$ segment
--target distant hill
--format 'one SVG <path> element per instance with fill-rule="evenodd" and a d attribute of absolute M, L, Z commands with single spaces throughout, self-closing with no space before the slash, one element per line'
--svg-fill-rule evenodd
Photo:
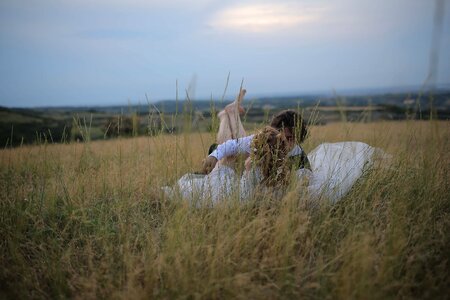
<path fill-rule="evenodd" d="M 27 144 L 37 142 L 57 142 L 83 139 L 88 134 L 91 139 L 105 138 L 113 136 L 136 134 L 153 134 L 159 132 L 175 132 L 181 130 L 188 119 L 197 130 L 210 130 L 215 127 L 211 122 L 211 114 L 220 110 L 231 101 L 211 101 L 201 100 L 185 101 L 165 100 L 145 105 L 128 105 L 106 106 L 74 107 L 7 108 L 0 106 L 0 146 Z M 432 96 L 419 93 L 395 93 L 352 95 L 347 96 L 331 95 L 311 95 L 249 98 L 244 102 L 244 106 L 248 111 L 245 117 L 246 122 L 256 124 L 264 123 L 274 112 L 284 109 L 299 109 L 305 111 L 304 117 L 308 121 L 321 124 L 340 120 L 353 121 L 397 120 L 406 118 L 425 119 L 433 112 L 434 118 L 450 120 L 450 90 L 442 91 L 437 90 Z M 191 118 L 187 119 L 183 117 L 187 113 Z M 79 130 L 89 130 L 84 134 Z"/>
<path fill-rule="evenodd" d="M 418 92 L 410 93 L 399 93 L 359 94 L 358 90 L 353 90 L 354 95 L 310 95 L 288 96 L 278 96 L 251 98 L 246 99 L 244 103 L 244 107 L 260 108 L 268 105 L 278 109 L 297 108 L 297 107 L 304 108 L 317 105 L 324 106 L 334 106 L 338 105 L 353 106 L 376 105 L 383 105 L 403 107 L 407 107 L 411 104 L 411 100 L 423 109 L 428 109 L 430 102 L 430 98 L 428 94 L 423 94 Z M 220 109 L 233 100 L 228 99 L 223 101 L 217 100 L 213 101 L 209 100 L 165 100 L 143 105 L 86 106 L 74 107 L 67 106 L 55 107 L 44 107 L 34 108 L 33 111 L 47 112 L 51 111 L 68 112 L 89 112 L 96 113 L 101 112 L 119 114 L 133 111 L 143 114 L 153 111 L 158 111 L 171 114 L 185 110 L 209 111 L 213 108 Z M 434 92 L 432 103 L 435 108 L 441 110 L 449 109 L 450 105 L 450 89 L 445 90 L 438 90 Z"/>

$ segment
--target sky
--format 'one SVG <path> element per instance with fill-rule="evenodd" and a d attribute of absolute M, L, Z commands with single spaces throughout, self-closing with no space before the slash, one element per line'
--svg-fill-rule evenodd
<path fill-rule="evenodd" d="M 0 0 L 0 106 L 16 107 L 114 105 L 146 103 L 165 99 L 185 99 L 187 93 L 191 99 L 221 99 L 229 78 L 226 98 L 236 95 L 242 82 L 250 97 L 266 95 L 286 95 L 373 88 L 421 86 L 429 75 L 434 14 L 436 2 L 431 0 L 295 0 L 240 1 L 204 0 Z M 435 78 L 436 83 L 450 84 L 450 1 L 444 0 L 444 18 L 438 48 L 440 53 Z"/>

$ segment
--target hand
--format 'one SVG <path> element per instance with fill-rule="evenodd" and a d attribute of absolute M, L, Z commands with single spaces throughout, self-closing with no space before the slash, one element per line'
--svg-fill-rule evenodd
<path fill-rule="evenodd" d="M 203 160 L 203 166 L 202 170 L 205 174 L 209 174 L 214 168 L 218 160 L 213 156 L 209 156 Z"/>

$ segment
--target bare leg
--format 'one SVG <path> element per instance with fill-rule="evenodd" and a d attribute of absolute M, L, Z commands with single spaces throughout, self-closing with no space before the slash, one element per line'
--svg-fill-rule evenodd
<path fill-rule="evenodd" d="M 246 89 L 242 89 L 239 94 L 235 101 L 228 105 L 223 110 L 218 113 L 218 117 L 220 121 L 218 134 L 217 135 L 217 143 L 222 144 L 228 140 L 233 139 L 244 137 L 246 134 L 240 118 L 240 112 L 244 112 L 241 104 L 246 93 Z"/>
<path fill-rule="evenodd" d="M 246 89 L 242 89 L 237 97 L 235 101 L 225 107 L 222 111 L 217 114 L 220 120 L 219 130 L 217 136 L 217 143 L 220 144 L 225 142 L 231 139 L 243 138 L 246 134 L 240 118 L 240 113 L 244 111 L 241 105 L 244 97 L 246 93 Z M 223 165 L 234 167 L 236 161 L 236 157 L 226 157 L 222 159 L 217 163 L 216 167 Z"/>
<path fill-rule="evenodd" d="M 246 89 L 241 89 L 239 94 L 235 101 L 228 105 L 223 110 L 218 113 L 218 116 L 220 120 L 219 129 L 217 134 L 217 138 L 216 143 L 221 144 L 231 139 L 241 138 L 245 136 L 246 134 L 239 116 L 240 113 L 245 112 L 241 105 L 246 92 Z M 216 169 L 221 165 L 225 165 L 233 167 L 236 160 L 236 156 L 222 158 L 219 162 L 213 157 L 208 156 L 203 162 L 203 168 L 202 172 L 208 175 L 212 168 Z"/>

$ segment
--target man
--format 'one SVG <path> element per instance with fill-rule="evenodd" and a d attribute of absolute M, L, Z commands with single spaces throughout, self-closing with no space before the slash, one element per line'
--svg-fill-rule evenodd
<path fill-rule="evenodd" d="M 275 115 L 272 120 L 270 125 L 279 131 L 284 133 L 291 149 L 288 156 L 293 166 L 297 169 L 305 168 L 310 169 L 309 161 L 306 154 L 299 145 L 304 141 L 307 135 L 307 128 L 300 114 L 292 110 L 284 110 Z M 210 148 L 210 153 L 203 163 L 203 172 L 208 175 L 220 159 L 232 156 L 239 154 L 249 154 L 251 150 L 250 148 L 254 135 L 250 135 L 242 138 L 231 139 L 215 147 Z"/>

